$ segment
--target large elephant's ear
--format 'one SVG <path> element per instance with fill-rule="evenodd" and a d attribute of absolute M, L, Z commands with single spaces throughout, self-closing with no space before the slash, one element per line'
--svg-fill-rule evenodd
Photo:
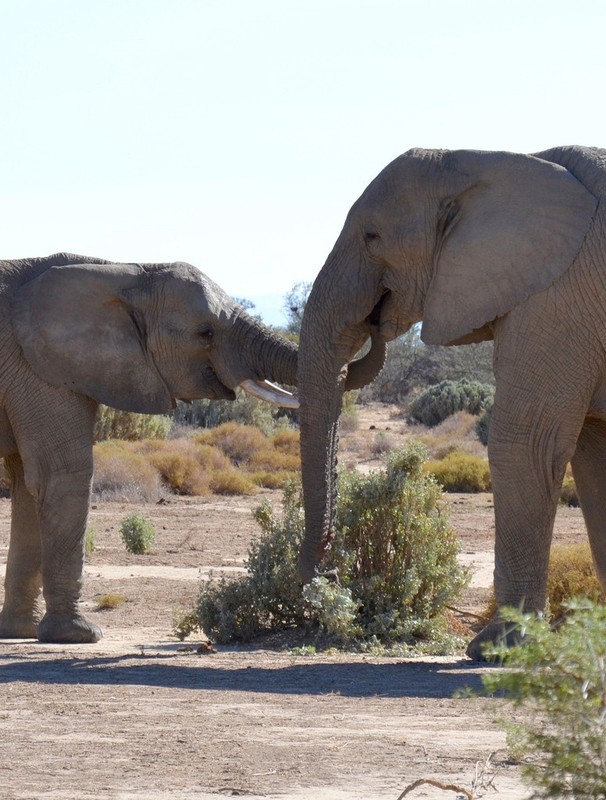
<path fill-rule="evenodd" d="M 146 413 L 164 413 L 172 407 L 172 398 L 146 349 L 146 328 L 144 311 L 140 308 L 135 309 L 127 300 L 132 294 L 141 295 L 142 271 L 134 265 L 78 265 L 51 268 L 17 290 L 12 300 L 11 310 L 13 326 L 17 340 L 31 368 L 48 383 L 86 395 L 104 404 L 124 410 Z"/>
<path fill-rule="evenodd" d="M 434 275 L 425 300 L 422 334 L 423 341 L 429 344 L 450 344 L 473 339 L 474 332 L 511 310 L 529 296 L 547 288 L 569 268 L 579 251 L 597 206 L 596 199 L 572 174 L 560 166 L 535 157 L 508 153 L 472 151 L 454 151 L 443 158 L 444 184 L 457 186 L 443 209 L 442 232 L 438 231 Z"/>

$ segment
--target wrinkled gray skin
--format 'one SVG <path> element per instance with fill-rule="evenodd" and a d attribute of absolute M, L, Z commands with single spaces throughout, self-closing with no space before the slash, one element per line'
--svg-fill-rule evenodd
<path fill-rule="evenodd" d="M 496 520 L 495 587 L 498 604 L 542 610 L 545 602 L 548 557 L 560 487 L 567 463 L 571 461 L 599 579 L 606 590 L 606 208 L 606 150 L 564 146 L 530 156 L 502 152 L 413 150 L 399 157 L 381 172 L 350 210 L 342 232 L 314 284 L 305 311 L 300 340 L 298 377 L 306 532 L 301 558 L 301 577 L 308 582 L 329 541 L 334 512 L 337 425 L 348 361 L 373 330 L 375 361 L 380 362 L 385 344 L 422 319 L 422 339 L 429 344 L 450 345 L 494 339 L 496 390 L 489 445 Z M 513 641 L 516 636 L 505 631 L 497 616 L 469 645 L 468 654 L 478 660 L 485 641 Z"/>
<path fill-rule="evenodd" d="M 189 264 L 115 264 L 66 253 L 46 258 L 0 262 L 0 455 L 4 457 L 12 489 L 12 524 L 5 585 L 5 602 L 0 617 L 0 638 L 36 637 L 46 642 L 91 642 L 99 639 L 102 631 L 79 612 L 85 532 L 91 487 L 93 430 L 98 402 L 133 412 L 158 413 L 170 411 L 177 399 L 190 400 L 200 398 L 235 399 L 234 388 L 246 380 L 270 379 L 294 385 L 296 374 L 296 348 L 246 315 L 218 286 Z M 42 586 L 47 611 L 38 623 L 38 597 Z"/>

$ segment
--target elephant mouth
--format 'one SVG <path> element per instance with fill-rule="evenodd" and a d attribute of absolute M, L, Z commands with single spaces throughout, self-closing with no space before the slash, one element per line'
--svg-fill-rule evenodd
<path fill-rule="evenodd" d="M 196 384 L 187 395 L 178 397 L 182 402 L 189 403 L 202 398 L 213 400 L 227 400 L 232 401 L 236 399 L 235 391 L 222 382 L 210 365 L 206 365 L 203 369 L 200 377 Z"/>
<path fill-rule="evenodd" d="M 398 299 L 390 289 L 385 288 L 379 299 L 365 320 L 371 329 L 385 342 L 393 341 L 405 333 L 415 324 L 421 320 L 421 316 L 401 316 Z"/>
<path fill-rule="evenodd" d="M 266 380 L 248 378 L 241 381 L 237 386 L 249 395 L 274 405 L 295 410 L 299 408 L 299 402 L 296 396 L 277 385 Z M 178 397 L 183 402 L 190 403 L 195 399 L 202 397 L 209 399 L 234 401 L 236 397 L 235 391 L 220 380 L 212 368 L 206 367 L 203 382 L 204 387 L 203 394 L 198 393 L 193 397 Z"/>

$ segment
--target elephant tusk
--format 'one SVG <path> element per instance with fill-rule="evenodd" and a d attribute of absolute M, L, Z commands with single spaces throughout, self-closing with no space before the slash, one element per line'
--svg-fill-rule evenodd
<path fill-rule="evenodd" d="M 268 381 L 257 381 L 250 379 L 242 381 L 239 385 L 244 391 L 253 396 L 278 406 L 293 409 L 299 409 L 299 404 L 298 398 L 291 393 Z"/>

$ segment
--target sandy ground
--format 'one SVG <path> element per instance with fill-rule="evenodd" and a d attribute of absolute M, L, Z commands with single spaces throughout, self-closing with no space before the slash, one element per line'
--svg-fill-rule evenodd
<path fill-rule="evenodd" d="M 452 698 L 458 689 L 479 688 L 482 669 L 463 657 L 413 660 L 345 655 L 302 656 L 279 650 L 220 647 L 216 653 L 198 653 L 199 639 L 181 644 L 170 634 L 175 616 L 192 605 L 200 579 L 211 570 L 241 570 L 249 542 L 258 530 L 249 510 L 261 500 L 257 498 L 172 499 L 164 505 L 96 504 L 90 512 L 97 546 L 87 565 L 82 608 L 105 630 L 98 644 L 82 646 L 44 645 L 34 641 L 0 642 L 0 800 L 174 800 L 199 800 L 221 796 L 301 798 L 396 800 L 409 783 L 425 777 L 475 790 L 474 797 L 523 798 L 531 794 L 520 781 L 518 766 L 507 761 L 504 735 L 494 718 L 508 711 L 501 700 Z M 452 522 L 462 542 L 461 558 L 474 569 L 473 583 L 460 605 L 478 610 L 491 586 L 493 530 L 491 495 L 452 495 L 448 499 Z M 152 520 L 158 532 L 152 553 L 143 557 L 126 554 L 118 533 L 119 520 L 137 509 Z M 572 542 L 585 536 L 580 511 L 560 509 L 555 540 Z M 0 565 L 6 562 L 10 505 L 0 500 Z M 123 595 L 127 601 L 114 611 L 95 611 L 99 597 L 109 592 Z M 456 797 L 454 792 L 423 786 L 407 796 L 431 798 Z M 277 505 L 280 492 L 265 494 Z M 492 761 L 482 778 L 481 771 L 490 756 Z"/>

